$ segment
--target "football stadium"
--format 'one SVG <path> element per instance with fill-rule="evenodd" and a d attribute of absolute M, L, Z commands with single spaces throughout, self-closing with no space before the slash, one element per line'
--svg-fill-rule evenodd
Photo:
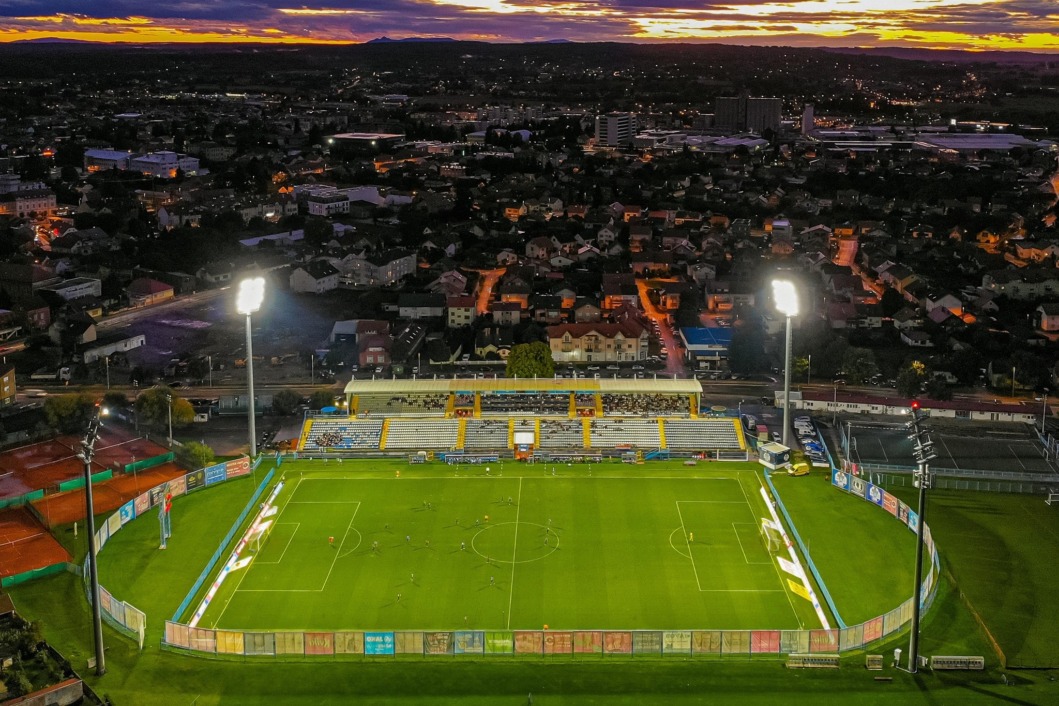
<path fill-rule="evenodd" d="M 486 380 L 350 381 L 341 409 L 306 415 L 296 452 L 223 463 L 159 485 L 124 505 L 101 526 L 105 612 L 116 626 L 140 640 L 164 619 L 163 648 L 202 655 L 270 658 L 351 655 L 636 655 L 766 658 L 830 664 L 904 629 L 912 615 L 907 571 L 880 565 L 868 571 L 885 587 L 876 600 L 840 606 L 794 527 L 775 483 L 804 482 L 772 474 L 752 457 L 754 444 L 737 417 L 700 415 L 701 387 L 696 380 Z M 183 568 L 199 572 L 169 615 L 138 607 L 135 595 L 107 585 L 108 574 L 122 566 L 125 550 L 142 561 L 147 543 L 184 544 L 181 504 L 233 480 L 254 490 L 207 560 Z M 836 470 L 831 493 L 859 496 L 868 527 L 879 527 L 890 546 L 910 545 L 916 512 L 882 489 Z M 928 569 L 924 577 L 924 605 L 928 607 L 937 585 L 938 556 L 927 534 Z"/>

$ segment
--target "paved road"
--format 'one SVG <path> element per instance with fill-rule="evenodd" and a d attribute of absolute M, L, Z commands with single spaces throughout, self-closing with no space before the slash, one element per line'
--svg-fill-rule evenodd
<path fill-rule="evenodd" d="M 687 371 L 684 362 L 684 352 L 672 327 L 669 323 L 667 313 L 658 309 L 650 299 L 648 293 L 651 288 L 648 280 L 638 279 L 636 281 L 642 307 L 647 316 L 658 324 L 659 337 L 667 353 L 665 372 L 680 377 L 686 377 Z M 649 280 L 655 282 L 660 281 L 675 282 L 675 279 L 656 279 Z"/>

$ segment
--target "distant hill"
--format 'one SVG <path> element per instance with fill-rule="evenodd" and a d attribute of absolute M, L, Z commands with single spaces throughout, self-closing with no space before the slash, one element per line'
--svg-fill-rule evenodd
<path fill-rule="evenodd" d="M 1059 66 L 1059 55 L 1017 51 L 970 51 L 890 47 L 884 48 L 853 48 L 819 47 L 824 51 L 832 53 L 883 56 L 894 58 L 921 61 L 957 63 L 1037 64 L 1051 63 Z"/>
<path fill-rule="evenodd" d="M 384 36 L 367 41 L 367 44 L 394 43 L 431 43 L 456 42 L 457 40 L 447 37 L 410 37 L 398 39 L 394 39 Z"/>

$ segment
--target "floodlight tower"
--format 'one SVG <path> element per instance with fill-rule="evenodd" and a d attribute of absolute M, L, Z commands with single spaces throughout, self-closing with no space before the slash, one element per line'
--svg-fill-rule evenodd
<path fill-rule="evenodd" d="M 790 446 L 789 440 L 790 420 L 790 402 L 792 342 L 792 317 L 799 313 L 797 292 L 794 283 L 789 280 L 772 280 L 774 302 L 777 310 L 786 317 L 785 342 L 784 389 L 783 423 L 782 442 L 784 446 Z"/>
<path fill-rule="evenodd" d="M 97 552 L 95 533 L 94 504 L 91 471 L 95 447 L 101 425 L 101 417 L 107 414 L 107 409 L 97 404 L 95 411 L 89 422 L 82 444 L 81 452 L 79 456 L 83 463 L 86 507 L 87 555 L 89 566 L 89 576 L 95 655 L 95 672 L 98 677 L 106 673 L 103 641 L 100 596 L 100 588 L 98 579 Z"/>
<path fill-rule="evenodd" d="M 250 456 L 252 460 L 256 455 L 255 402 L 253 380 L 253 365 L 252 342 L 251 315 L 260 309 L 264 297 L 265 281 L 261 276 L 242 280 L 239 286 L 237 301 L 237 311 L 246 316 L 246 334 L 248 385 L 248 415 Z"/>
<path fill-rule="evenodd" d="M 917 463 L 917 468 L 914 472 L 914 484 L 918 487 L 917 522 L 917 538 L 912 620 L 910 634 L 908 672 L 916 674 L 919 664 L 919 636 L 922 589 L 923 558 L 926 503 L 926 491 L 931 483 L 931 475 L 929 469 L 929 461 L 936 457 L 934 443 L 929 436 L 931 429 L 922 425 L 922 416 L 918 400 L 912 400 L 911 405 L 912 418 L 905 426 L 911 432 L 908 437 L 913 443 L 913 453 Z"/>

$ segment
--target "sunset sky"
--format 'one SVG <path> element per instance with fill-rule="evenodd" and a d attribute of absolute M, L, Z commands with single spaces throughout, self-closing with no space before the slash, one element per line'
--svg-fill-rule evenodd
<path fill-rule="evenodd" d="M 0 5 L 0 41 L 53 38 L 124 42 L 359 42 L 378 37 L 443 36 L 460 39 L 508 42 L 549 40 L 654 42 L 670 40 L 805 46 L 900 46 L 929 48 L 1015 50 L 1059 53 L 1059 0 L 730 0 L 604 0 L 593 2 L 578 0 L 314 0 L 304 4 L 281 0 L 1 0 Z"/>

